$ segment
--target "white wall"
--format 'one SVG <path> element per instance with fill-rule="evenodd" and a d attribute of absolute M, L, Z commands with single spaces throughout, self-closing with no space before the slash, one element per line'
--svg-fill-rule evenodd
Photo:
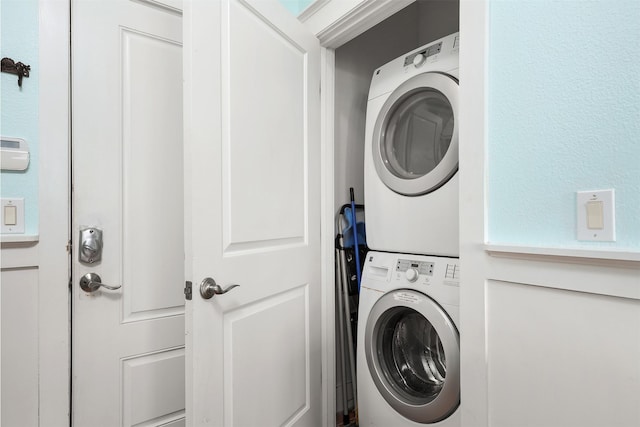
<path fill-rule="evenodd" d="M 489 308 L 486 315 L 489 425 L 495 427 L 541 427 L 587 427 L 612 426 L 627 427 L 640 425 L 640 308 L 640 300 L 528 284 L 491 280 L 486 283 L 486 301 Z M 617 269 L 611 269 L 609 280 L 625 283 Z"/>
<path fill-rule="evenodd" d="M 30 165 L 26 171 L 2 171 L 0 175 L 1 197 L 6 198 L 23 198 L 25 207 L 25 235 L 4 236 L 1 251 L 0 293 L 1 355 L 1 399 L 0 424 L 5 425 L 38 425 L 38 299 L 38 257 L 36 243 L 3 243 L 8 238 L 30 240 L 38 239 L 38 197 L 39 141 L 38 115 L 40 66 L 38 54 L 38 0 L 22 1 L 1 1 L 1 55 L 31 66 L 30 76 L 23 79 L 22 87 L 17 86 L 17 76 L 3 72 L 0 77 L 2 90 L 0 123 L 2 136 L 24 138 L 30 146 Z"/>
<path fill-rule="evenodd" d="M 461 400 L 463 425 L 502 427 L 583 427 L 614 426 L 627 427 L 640 425 L 640 253 L 554 246 L 555 238 L 535 248 L 523 246 L 488 245 L 487 215 L 493 183 L 488 178 L 493 157 L 489 149 L 492 126 L 501 126 L 490 117 L 495 108 L 487 108 L 489 66 L 490 0 L 461 2 L 461 51 L 460 76 L 461 98 L 460 161 L 461 261 L 463 280 L 461 284 Z M 518 174 L 526 173 L 527 159 L 522 159 L 522 167 L 510 166 Z M 585 100 L 590 98 L 589 87 L 581 90 Z M 545 7 L 545 2 L 528 2 L 529 6 Z M 492 85 L 508 84 L 506 78 L 493 81 Z M 527 108 L 513 113 L 526 117 Z M 509 111 L 509 105 L 499 105 L 500 110 Z M 513 31 L 527 31 L 524 24 Z M 579 17 L 580 9 L 573 9 Z"/>
<path fill-rule="evenodd" d="M 70 344 L 69 339 L 69 265 L 67 256 L 69 191 L 68 173 L 69 137 L 69 78 L 68 57 L 69 35 L 69 1 L 51 0 L 39 0 L 39 115 L 40 155 L 38 188 L 39 196 L 39 240 L 35 242 L 2 244 L 0 281 L 2 286 L 0 294 L 1 307 L 2 397 L 2 426 L 69 426 L 69 415 Z"/>
<path fill-rule="evenodd" d="M 1 291 L 0 301 L 1 325 L 1 359 L 2 363 L 1 370 L 2 401 L 1 424 L 8 426 L 38 426 L 38 326 L 39 322 L 38 267 L 37 249 L 35 244 L 14 244 L 10 246 L 2 244 L 2 268 L 0 273 Z"/>

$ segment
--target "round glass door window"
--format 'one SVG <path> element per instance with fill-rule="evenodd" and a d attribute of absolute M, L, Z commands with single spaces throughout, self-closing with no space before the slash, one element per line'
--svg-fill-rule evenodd
<path fill-rule="evenodd" d="M 457 172 L 458 164 L 457 81 L 452 77 L 437 73 L 426 73 L 410 79 L 392 93 L 383 106 L 374 129 L 374 162 L 379 176 L 390 189 L 403 195 L 422 195 L 435 190 L 444 184 Z"/>
<path fill-rule="evenodd" d="M 427 403 L 433 400 L 440 392 L 444 386 L 446 375 L 446 356 L 440 339 L 433 325 L 425 318 L 414 310 L 406 308 L 399 308 L 388 312 L 382 322 L 379 331 L 379 349 L 380 365 L 388 383 L 394 387 L 396 392 L 404 397 L 408 402 Z"/>
<path fill-rule="evenodd" d="M 365 340 L 365 352 L 370 373 L 378 390 L 386 401 L 400 414 L 413 421 L 426 424 L 440 421 L 450 416 L 458 406 L 460 401 L 459 356 L 459 336 L 456 328 L 448 316 L 436 302 L 418 292 L 406 290 L 386 294 L 374 306 L 367 321 Z"/>

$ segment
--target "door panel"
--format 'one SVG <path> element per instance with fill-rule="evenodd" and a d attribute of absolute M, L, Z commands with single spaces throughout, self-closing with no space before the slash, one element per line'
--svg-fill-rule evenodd
<path fill-rule="evenodd" d="M 184 417 L 184 395 L 183 388 L 178 386 L 184 381 L 184 347 L 154 353 L 126 358 L 122 361 L 123 381 L 123 405 L 124 425 L 139 425 L 150 420 L 161 420 L 165 422 L 175 418 L 179 419 Z M 165 393 L 157 393 L 155 389 L 163 389 Z"/>
<path fill-rule="evenodd" d="M 229 5 L 229 50 L 225 55 L 228 60 L 223 78 L 223 91 L 229 88 L 225 98 L 229 104 L 224 121 L 228 123 L 228 133 L 223 136 L 224 157 L 230 161 L 223 164 L 224 198 L 228 207 L 224 216 L 226 249 L 232 251 L 270 247 L 294 243 L 305 243 L 305 189 L 307 142 L 305 135 L 305 118 L 308 114 L 306 102 L 307 93 L 304 80 L 307 58 L 304 48 L 298 45 L 246 4 L 232 1 Z M 256 73 L 270 78 L 256 80 Z"/>
<path fill-rule="evenodd" d="M 224 317 L 225 352 L 224 357 L 225 366 L 231 366 L 232 370 L 224 372 L 225 398 L 225 426 L 268 426 L 287 425 L 289 421 L 303 415 L 312 404 L 309 400 L 310 390 L 308 316 L 306 308 L 308 296 L 308 286 L 300 286 L 282 294 L 256 302 L 227 313 Z M 248 410 L 243 401 L 261 402 L 261 407 L 266 411 Z M 281 394 L 273 393 L 274 385 L 278 385 Z M 260 363 L 255 363 L 258 356 Z"/>
<path fill-rule="evenodd" d="M 191 2 L 185 5 L 185 227 L 187 280 L 195 282 L 193 300 L 187 303 L 187 425 L 243 426 L 262 425 L 317 425 L 321 424 L 320 289 L 320 249 L 319 42 L 277 2 L 225 0 L 220 2 Z M 205 301 L 199 293 L 200 282 L 209 275 L 223 287 L 235 282 L 241 286 Z"/>
<path fill-rule="evenodd" d="M 74 232 L 73 299 L 73 421 L 76 426 L 157 425 L 184 421 L 184 301 L 183 288 L 184 264 L 182 128 L 182 20 L 180 14 L 152 2 L 72 0 L 73 129 L 73 228 Z M 77 232 L 86 225 L 101 228 L 105 237 L 102 260 L 91 264 L 79 262 Z M 116 290 L 101 289 L 91 293 L 84 292 L 77 286 L 81 277 L 89 272 L 100 274 L 103 283 L 122 286 Z"/>
<path fill-rule="evenodd" d="M 183 241 L 182 178 L 179 174 L 182 170 L 182 86 L 181 44 L 171 40 L 123 29 L 122 35 L 123 109 L 122 177 L 123 183 L 123 282 L 131 285 L 123 297 L 125 322 L 184 313 L 184 296 L 176 291 L 182 281 L 183 268 L 180 264 L 184 254 Z"/>

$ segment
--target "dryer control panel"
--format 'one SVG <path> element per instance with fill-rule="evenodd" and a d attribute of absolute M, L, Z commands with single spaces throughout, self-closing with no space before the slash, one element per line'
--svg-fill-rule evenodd
<path fill-rule="evenodd" d="M 405 57 L 404 66 L 412 64 L 419 65 L 423 63 L 426 59 L 441 52 L 442 48 L 442 42 L 440 42 L 426 47 L 421 50 L 422 51 L 415 52 Z M 416 58 L 421 58 L 419 64 L 416 63 Z"/>

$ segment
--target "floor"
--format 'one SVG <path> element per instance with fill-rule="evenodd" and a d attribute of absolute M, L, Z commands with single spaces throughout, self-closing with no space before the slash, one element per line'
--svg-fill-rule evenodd
<path fill-rule="evenodd" d="M 345 418 L 343 414 L 337 414 L 336 421 L 336 427 L 353 427 L 357 426 L 357 416 L 356 412 L 353 410 L 349 412 L 348 420 L 346 419 Z M 347 424 L 344 423 L 347 422 Z"/>

